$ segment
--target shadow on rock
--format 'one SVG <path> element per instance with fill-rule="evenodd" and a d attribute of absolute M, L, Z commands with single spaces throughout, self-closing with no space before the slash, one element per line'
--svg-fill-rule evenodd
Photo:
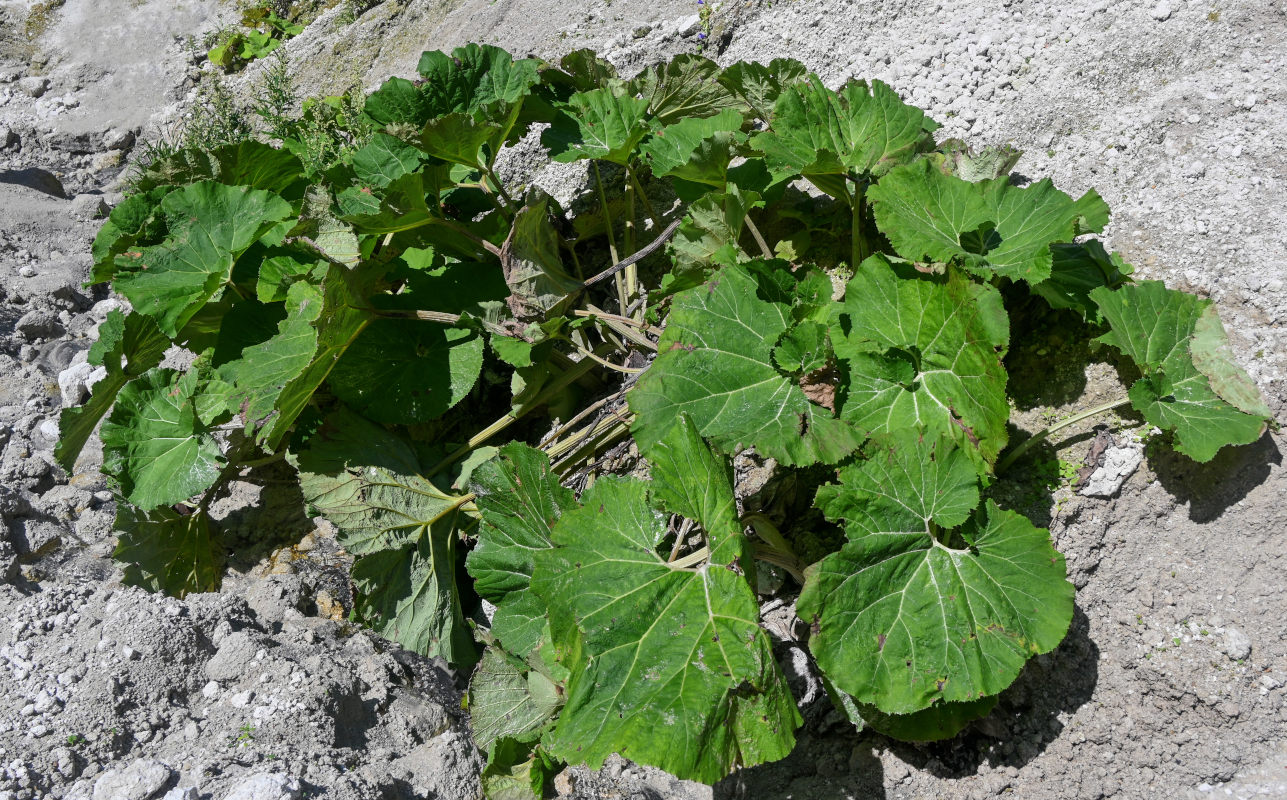
<path fill-rule="evenodd" d="M 1072 713 L 1092 697 L 1098 678 L 1099 649 L 1089 637 L 1089 620 L 1077 606 L 1067 637 L 1054 652 L 1032 659 L 1012 686 L 1001 694 L 997 708 L 987 717 L 975 723 L 952 740 L 922 745 L 890 741 L 889 746 L 906 763 L 940 777 L 958 779 L 977 774 L 980 766 L 1021 768 L 1045 750 L 1064 729 L 1059 715 Z"/>
<path fill-rule="evenodd" d="M 14 184 L 38 191 L 59 199 L 66 199 L 67 195 L 61 181 L 49 171 L 35 167 L 28 167 L 23 169 L 11 170 L 0 170 L 0 183 Z"/>
<path fill-rule="evenodd" d="M 1199 463 L 1177 452 L 1169 446 L 1148 448 L 1146 452 L 1151 467 L 1165 489 L 1181 503 L 1188 503 L 1190 520 L 1200 523 L 1207 523 L 1219 518 L 1229 507 L 1243 499 L 1256 487 L 1268 479 L 1272 467 L 1282 463 L 1282 454 L 1271 433 L 1266 432 L 1260 439 L 1249 445 L 1222 448 L 1210 462 Z"/>

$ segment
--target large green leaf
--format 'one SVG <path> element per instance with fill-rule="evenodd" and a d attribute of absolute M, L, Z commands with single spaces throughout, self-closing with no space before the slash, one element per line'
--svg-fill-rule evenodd
<path fill-rule="evenodd" d="M 1269 413 L 1253 383 L 1228 355 L 1224 332 L 1211 301 L 1164 287 L 1160 281 L 1146 281 L 1112 290 L 1100 287 L 1088 293 L 1109 324 L 1109 332 L 1096 340 L 1115 347 L 1134 361 L 1144 375 L 1128 391 L 1132 404 L 1150 424 L 1175 432 L 1177 450 L 1200 462 L 1210 461 L 1222 446 L 1255 442 L 1264 432 Z"/>
<path fill-rule="evenodd" d="M 451 113 L 470 113 L 512 105 L 523 99 L 540 80 L 537 61 L 532 59 L 514 60 L 510 54 L 499 47 L 471 43 L 456 49 L 449 55 L 440 51 L 423 52 L 417 70 L 426 79 L 420 90 L 435 116 Z"/>
<path fill-rule="evenodd" d="M 488 761 L 480 776 L 483 795 L 489 800 L 543 800 L 547 793 L 546 786 L 565 766 L 531 743 L 515 737 L 502 737 L 494 743 L 488 755 Z"/>
<path fill-rule="evenodd" d="M 805 81 L 809 74 L 807 68 L 797 60 L 777 58 L 766 65 L 754 62 L 738 62 L 728 67 L 719 77 L 719 82 L 750 108 L 755 115 L 766 122 L 774 122 L 774 109 L 781 94 L 793 85 Z"/>
<path fill-rule="evenodd" d="M 425 422 L 440 416 L 467 396 L 477 382 L 482 369 L 486 340 L 477 332 L 465 327 L 450 327 L 434 322 L 383 319 L 370 325 L 351 343 L 330 374 L 327 383 L 336 395 L 353 409 L 378 422 L 408 424 Z"/>
<path fill-rule="evenodd" d="M 275 335 L 243 349 L 238 359 L 223 365 L 219 370 L 221 378 L 235 387 L 234 401 L 237 409 L 251 425 L 267 418 L 277 408 L 277 400 L 285 386 L 300 375 L 308 367 L 317 349 L 317 329 L 313 326 L 324 309 L 321 290 L 307 283 L 298 282 L 291 285 L 285 304 L 290 313 L 278 325 Z"/>
<path fill-rule="evenodd" d="M 124 564 L 124 582 L 181 598 L 188 594 L 218 591 L 221 582 L 224 554 L 222 546 L 210 529 L 205 512 L 161 507 L 146 513 L 126 503 L 118 503 L 115 527 L 119 539 L 113 557 Z"/>
<path fill-rule="evenodd" d="M 199 377 L 196 369 L 183 374 L 167 369 L 153 369 L 124 386 L 119 392 L 113 411 L 103 424 L 100 433 L 104 448 L 104 471 L 114 477 L 124 497 L 144 511 L 183 502 L 211 487 L 219 476 L 224 460 L 215 438 L 197 416 L 196 398 L 199 390 Z"/>
<path fill-rule="evenodd" d="M 939 702 L 969 702 L 1000 693 L 1016 678 L 1028 657 L 1053 650 L 1064 637 L 1073 615 L 1073 586 L 1066 580 L 1064 558 L 1051 546 L 1049 534 L 1015 512 L 1001 510 L 990 500 L 953 532 L 946 527 L 962 518 L 978 490 L 966 479 L 968 462 L 946 441 L 907 431 L 885 442 L 885 446 L 841 476 L 841 483 L 819 494 L 818 503 L 830 518 L 846 517 L 849 543 L 821 561 L 796 603 L 799 615 L 814 626 L 809 646 L 822 669 L 841 691 L 888 714 L 911 714 Z"/>
<path fill-rule="evenodd" d="M 431 526 L 450 517 L 470 500 L 469 495 L 453 495 L 438 488 L 422 474 L 424 467 L 409 443 L 384 428 L 345 409 L 331 415 L 296 457 L 304 499 L 340 529 L 340 540 L 347 551 L 359 555 L 404 548 L 428 536 Z"/>
<path fill-rule="evenodd" d="M 136 311 L 154 318 L 162 331 L 172 337 L 209 300 L 217 295 L 230 280 L 233 266 L 237 258 L 278 222 L 287 218 L 292 212 L 290 204 L 271 192 L 230 186 L 208 181 L 191 185 L 167 195 L 160 205 L 168 220 L 169 237 L 161 244 L 127 252 L 117 257 L 114 287 L 129 299 Z"/>
<path fill-rule="evenodd" d="M 482 520 L 477 543 L 467 559 L 467 567 L 479 595 L 498 606 L 492 618 L 492 634 L 510 652 L 526 658 L 538 647 L 547 628 L 546 608 L 529 589 L 535 553 L 552 547 L 550 531 L 561 515 L 576 505 L 572 492 L 562 487 L 543 452 L 519 443 L 512 443 L 502 448 L 496 457 L 477 468 L 473 473 L 471 485 Z"/>
<path fill-rule="evenodd" d="M 115 207 L 95 237 L 91 249 L 94 265 L 90 279 L 91 284 L 109 281 L 116 272 L 115 258 L 136 244 L 143 245 L 156 244 L 163 240 L 166 230 L 166 220 L 160 204 L 165 196 L 174 191 L 174 187 L 162 186 L 148 191 L 132 194 Z"/>
<path fill-rule="evenodd" d="M 1051 277 L 1051 244 L 1072 241 L 1092 205 L 1090 194 L 1077 201 L 1056 188 L 1048 178 L 1023 188 L 1012 186 L 1006 177 L 972 183 L 936 169 L 928 158 L 892 170 L 866 193 L 875 208 L 877 224 L 901 257 L 915 261 L 955 262 L 985 279 L 995 275 L 1036 284 Z"/>
<path fill-rule="evenodd" d="M 866 259 L 846 287 L 845 303 L 838 307 L 831 333 L 834 350 L 846 368 L 848 380 L 841 402 L 841 418 L 870 434 L 923 426 L 931 435 L 949 434 L 962 446 L 978 452 L 986 462 L 993 462 L 1007 440 L 1008 403 L 1005 391 L 1007 376 L 1001 361 L 1008 342 L 1008 318 L 996 288 L 973 282 L 953 268 L 944 275 L 925 275 L 905 265 L 893 266 L 882 254 Z"/>
<path fill-rule="evenodd" d="M 339 194 L 336 199 L 343 220 L 352 224 L 358 233 L 388 234 L 408 230 L 432 223 L 438 216 L 426 205 L 425 172 L 413 172 L 396 179 L 385 188 L 373 190 L 364 186 L 350 187 Z"/>
<path fill-rule="evenodd" d="M 412 541 L 403 547 L 373 552 L 356 559 L 350 572 L 357 596 L 355 611 L 358 618 L 381 634 L 408 649 L 431 657 L 440 655 L 453 665 L 470 665 L 476 656 L 473 640 L 463 616 L 456 577 L 459 510 L 454 510 L 424 527 Z"/>
<path fill-rule="evenodd" d="M 59 421 L 61 437 L 55 449 L 57 461 L 69 474 L 73 472 L 76 460 L 96 425 L 108 411 L 127 382 L 141 375 L 159 364 L 170 344 L 169 339 L 162 334 L 150 318 L 133 313 L 127 316 L 119 311 L 111 311 L 99 328 L 99 337 L 88 353 L 88 363 L 106 368 L 106 375 L 94 385 L 90 399 L 82 407 L 62 409 Z"/>
<path fill-rule="evenodd" d="M 645 101 L 648 114 L 662 124 L 668 125 L 684 119 L 711 116 L 724 109 L 738 106 L 739 102 L 729 89 L 718 81 L 721 70 L 715 62 L 700 55 L 681 53 L 668 62 L 647 67 L 627 83 L 627 93 L 632 97 L 637 95 Z"/>
<path fill-rule="evenodd" d="M 241 415 L 248 429 L 268 450 L 276 449 L 321 385 L 356 338 L 374 318 L 358 301 L 360 289 L 354 286 L 353 273 L 337 265 L 328 265 L 320 288 L 302 281 L 290 285 L 286 303 L 288 313 L 273 336 L 243 349 L 240 358 L 219 367 L 220 378 L 232 385 L 230 410 Z"/>
<path fill-rule="evenodd" d="M 652 489 L 656 500 L 665 510 L 688 518 L 700 524 L 710 538 L 713 560 L 719 563 L 741 555 L 738 516 L 732 487 L 733 481 L 729 461 L 706 445 L 688 415 L 680 414 L 673 422 L 673 427 L 643 451 L 651 465 Z"/>
<path fill-rule="evenodd" d="M 793 323 L 790 305 L 780 300 L 760 299 L 761 284 L 746 265 L 721 269 L 706 285 L 676 294 L 659 349 L 660 354 L 627 397 L 637 417 L 633 432 L 644 450 L 663 436 L 681 412 L 688 415 L 703 435 L 728 453 L 747 446 L 788 465 L 836 462 L 854 450 L 862 438 L 846 423 L 833 418 L 829 411 L 809 401 L 798 382 L 775 368 L 771 355 L 778 340 Z"/>
<path fill-rule="evenodd" d="M 148 192 L 156 187 L 170 185 L 180 186 L 210 180 L 232 186 L 244 186 L 280 194 L 294 194 L 304 180 L 302 163 L 296 156 L 286 150 L 274 148 L 261 142 L 249 139 L 222 145 L 209 150 L 195 147 L 184 148 L 149 164 L 131 184 L 135 191 Z"/>
<path fill-rule="evenodd" d="M 463 113 L 451 113 L 428 121 L 421 131 L 421 145 L 425 152 L 442 160 L 472 168 L 476 168 L 488 164 L 489 158 L 483 147 L 495 139 L 502 130 L 496 123 L 476 120 L 473 116 Z"/>
<path fill-rule="evenodd" d="M 1098 306 L 1090 299 L 1090 292 L 1098 287 L 1116 288 L 1127 282 L 1133 269 L 1118 253 L 1108 253 L 1100 242 L 1092 239 L 1081 243 L 1057 243 L 1051 245 L 1052 261 L 1050 278 L 1032 286 L 1031 290 L 1055 309 L 1071 309 L 1086 319 L 1099 320 Z"/>
<path fill-rule="evenodd" d="M 397 76 L 387 80 L 375 91 L 366 98 L 363 109 L 365 114 L 378 125 L 407 124 L 418 127 L 423 125 L 427 120 L 442 112 L 432 108 L 429 102 L 412 81 Z"/>
<path fill-rule="evenodd" d="M 815 75 L 808 82 L 794 85 L 782 91 L 775 106 L 772 128 L 751 138 L 752 145 L 762 152 L 771 169 L 780 173 L 801 173 L 808 177 L 820 175 L 882 175 L 898 164 L 906 162 L 916 153 L 933 147 L 932 126 L 920 109 L 905 104 L 891 88 L 880 82 L 851 81 L 837 93 L 826 88 Z"/>
<path fill-rule="evenodd" d="M 538 671 L 525 668 L 495 647 L 487 647 L 470 681 L 470 718 L 474 741 L 482 751 L 490 753 L 494 745 L 502 738 L 531 739 L 551 720 L 561 704 L 556 685 Z"/>
<path fill-rule="evenodd" d="M 751 209 L 762 205 L 760 195 L 754 192 L 742 191 L 735 185 L 729 185 L 727 192 L 711 192 L 689 205 L 684 218 L 675 236 L 667 246 L 673 262 L 673 274 L 682 284 L 689 281 L 695 283 L 705 278 L 708 270 L 718 262 L 739 259 L 746 256 L 739 243 L 748 213 Z"/>
<path fill-rule="evenodd" d="M 713 116 L 704 118 L 687 118 L 658 130 L 641 145 L 640 150 L 647 159 L 654 175 L 660 177 L 671 177 L 704 184 L 723 189 L 726 185 L 729 165 L 735 155 L 734 146 L 747 138 L 740 131 L 744 121 L 741 113 L 734 109 L 725 109 Z"/>
<path fill-rule="evenodd" d="M 470 488 L 477 497 L 475 501 L 482 518 L 477 543 L 467 560 L 468 570 L 475 580 L 474 586 L 479 595 L 494 603 L 501 603 L 512 595 L 525 593 L 530 584 L 534 553 L 551 547 L 550 531 L 564 512 L 576 505 L 573 493 L 560 485 L 545 452 L 516 442 L 503 446 L 496 456 L 474 470 Z"/>
<path fill-rule="evenodd" d="M 570 669 L 566 703 L 554 730 L 544 740 L 555 756 L 599 767 L 612 752 L 671 772 L 682 778 L 714 782 L 732 769 L 786 756 L 800 719 L 758 622 L 757 602 L 743 571 L 749 555 L 739 529 L 717 522 L 728 514 L 719 498 L 732 497 L 726 476 L 721 487 L 692 486 L 664 489 L 669 503 L 708 516 L 716 525 L 710 532 L 711 562 L 695 568 L 676 569 L 656 552 L 667 531 L 666 519 L 649 505 L 647 484 L 610 477 L 600 479 L 582 496 L 583 507 L 566 512 L 552 531 L 557 548 L 536 553 L 532 587 L 549 605 L 564 666 Z M 689 426 L 672 425 L 664 443 L 653 448 L 653 459 L 675 461 L 663 470 L 669 475 L 682 475 L 683 464 L 707 464 L 712 456 L 692 452 L 703 444 Z M 701 481 L 697 474 L 682 480 Z"/>
<path fill-rule="evenodd" d="M 369 143 L 353 154 L 352 163 L 355 176 L 360 183 L 374 187 L 385 187 L 396 180 L 414 171 L 424 160 L 423 152 L 395 137 L 382 133 L 376 133 Z"/>
<path fill-rule="evenodd" d="M 623 165 L 629 161 L 636 147 L 650 131 L 647 99 L 621 95 L 608 87 L 574 94 L 562 106 L 552 125 L 542 135 L 542 143 L 548 148 L 555 161 L 568 162 L 589 158 L 600 159 Z"/>

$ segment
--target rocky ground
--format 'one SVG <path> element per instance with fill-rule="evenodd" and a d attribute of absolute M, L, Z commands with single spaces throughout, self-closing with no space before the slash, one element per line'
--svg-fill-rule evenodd
<path fill-rule="evenodd" d="M 178 601 L 123 587 L 112 562 L 111 500 L 89 457 L 72 476 L 52 464 L 59 409 L 80 400 L 91 375 L 83 356 L 114 299 L 82 286 L 101 213 L 120 199 L 120 172 L 147 139 L 167 133 L 193 101 L 199 62 L 187 40 L 226 21 L 231 8 L 215 0 L 0 0 L 0 799 L 474 797 L 480 764 L 459 706 L 460 676 L 345 624 L 325 528 L 279 519 L 246 486 L 240 525 L 250 533 L 285 526 L 295 546 L 238 564 L 223 593 Z M 1280 210 L 1287 188 L 1287 7 L 1279 0 L 1052 3 L 1047 0 L 812 0 L 718 3 L 705 31 L 694 2 L 391 1 L 336 4 L 286 47 L 304 93 L 373 87 L 390 74 L 411 76 L 420 51 L 482 40 L 547 57 L 591 45 L 628 71 L 659 57 L 700 48 L 722 61 L 796 56 L 833 84 L 852 76 L 882 78 L 972 144 L 1012 142 L 1026 153 L 1016 169 L 1077 194 L 1094 186 L 1115 210 L 1109 239 L 1144 275 L 1215 299 L 1241 363 L 1258 383 L 1280 423 L 1287 422 L 1287 248 Z M 1082 498 L 1062 489 L 1038 498 L 1078 589 L 1078 613 L 1064 646 L 1033 663 L 991 716 L 948 743 L 913 747 L 847 728 L 827 706 L 785 624 L 779 653 L 794 675 L 808 723 L 791 758 L 735 775 L 712 790 L 615 761 L 597 773 L 571 769 L 556 782 L 561 793 L 580 797 L 803 798 L 1032 797 L 1287 797 L 1287 603 L 1280 594 L 1287 563 L 1284 436 L 1273 433 L 1202 466 L 1152 448 L 1115 496 Z M 1115 394 L 1116 374 L 1040 330 L 1016 354 L 1054 365 L 1051 381 L 1022 399 L 1034 412 L 1069 413 L 1075 397 Z M 1089 427 L 1073 430 L 1058 458 L 1077 462 L 1090 445 Z M 229 85 L 245 97 L 262 67 L 254 64 Z"/>

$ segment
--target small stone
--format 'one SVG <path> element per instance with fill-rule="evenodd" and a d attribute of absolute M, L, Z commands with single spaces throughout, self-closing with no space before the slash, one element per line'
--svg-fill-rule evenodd
<path fill-rule="evenodd" d="M 61 336 L 65 333 L 65 329 L 56 316 L 45 311 L 39 310 L 32 310 L 23 315 L 15 325 L 15 330 L 28 340 L 55 338 Z"/>
<path fill-rule="evenodd" d="M 90 220 L 105 217 L 110 211 L 103 199 L 101 194 L 78 194 L 72 201 L 71 210 L 72 214 L 81 220 Z"/>
<path fill-rule="evenodd" d="M 1249 94 L 1242 100 L 1242 106 L 1247 109 L 1253 108 L 1256 104 L 1258 97 L 1254 94 Z"/>
<path fill-rule="evenodd" d="M 200 796 L 199 790 L 195 787 L 185 787 L 183 788 L 176 788 L 171 790 L 164 795 L 160 800 L 199 800 Z"/>
<path fill-rule="evenodd" d="M 49 419 L 42 422 L 39 427 L 39 430 L 44 437 L 52 441 L 57 441 L 60 437 L 59 422 L 53 419 Z"/>
<path fill-rule="evenodd" d="M 19 275 L 24 278 L 30 278 L 35 277 L 37 273 L 35 269 L 30 266 L 24 266 L 19 269 Z"/>
<path fill-rule="evenodd" d="M 1241 660 L 1249 657 L 1252 650 L 1251 640 L 1242 632 L 1235 628 L 1228 628 L 1225 632 L 1225 653 L 1231 660 Z"/>
<path fill-rule="evenodd" d="M 172 770 L 161 762 L 149 759 L 140 759 L 122 770 L 109 770 L 103 773 L 95 783 L 92 800 L 147 800 L 157 793 L 171 779 Z"/>
<path fill-rule="evenodd" d="M 210 681 L 202 688 L 202 694 L 205 699 L 212 700 L 220 694 L 220 685 L 215 681 Z"/>
<path fill-rule="evenodd" d="M 1204 176 L 1206 171 L 1206 166 L 1201 160 L 1195 160 L 1188 165 L 1183 172 L 1186 177 L 1197 178 Z"/>
<path fill-rule="evenodd" d="M 1163 0 L 1154 7 L 1151 13 L 1152 17 L 1158 21 L 1165 21 L 1172 15 L 1173 11 L 1170 4 L 1167 0 Z"/>
<path fill-rule="evenodd" d="M 680 19 L 676 24 L 676 32 L 681 36 L 687 37 L 697 34 L 701 29 L 701 21 L 699 15 L 694 14 Z"/>
<path fill-rule="evenodd" d="M 230 793 L 225 796 L 223 800 L 295 800 L 301 796 L 301 786 L 298 780 L 282 773 L 272 773 L 270 774 L 257 774 L 238 784 Z"/>
<path fill-rule="evenodd" d="M 650 33 L 652 29 L 652 25 L 644 25 L 637 27 L 631 32 L 634 39 L 642 39 Z"/>
<path fill-rule="evenodd" d="M 49 88 L 50 82 L 48 78 L 43 76 L 30 76 L 22 78 L 18 82 L 18 86 L 23 92 L 34 98 L 38 98 L 44 95 Z"/>

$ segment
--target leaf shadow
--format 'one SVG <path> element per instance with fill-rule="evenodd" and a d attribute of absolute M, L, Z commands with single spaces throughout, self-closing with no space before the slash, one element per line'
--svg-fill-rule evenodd
<path fill-rule="evenodd" d="M 1021 768 L 1043 752 L 1058 737 L 1065 727 L 1060 718 L 1070 715 L 1092 698 L 1098 679 L 1099 650 L 1089 635 L 1089 620 L 1079 606 L 1075 606 L 1069 632 L 1060 646 L 1050 653 L 1032 659 L 1014 683 L 1000 695 L 997 707 L 985 718 L 972 724 L 958 736 L 941 742 L 918 744 L 899 742 L 880 736 L 874 737 L 910 766 L 924 770 L 940 778 L 959 779 L 978 774 L 980 766 Z"/>
<path fill-rule="evenodd" d="M 1189 505 L 1189 519 L 1195 522 L 1206 523 L 1216 520 L 1231 506 L 1242 500 L 1255 488 L 1267 480 L 1273 467 L 1281 465 L 1283 457 L 1278 443 L 1271 432 L 1267 431 L 1256 442 L 1246 445 L 1222 448 L 1210 462 L 1200 463 L 1158 442 L 1151 442 L 1146 449 L 1148 464 L 1162 485 L 1177 501 Z"/>
<path fill-rule="evenodd" d="M 1041 407 L 1063 407 L 1080 401 L 1087 389 L 1087 369 L 1091 364 L 1104 361 L 1109 354 L 1092 345 L 1093 330 L 1074 313 L 1066 310 L 1051 310 L 1042 300 L 1029 296 L 1008 294 L 1005 302 L 1011 317 L 1011 347 L 1003 362 L 1008 375 L 1007 393 L 1021 412 Z"/>

